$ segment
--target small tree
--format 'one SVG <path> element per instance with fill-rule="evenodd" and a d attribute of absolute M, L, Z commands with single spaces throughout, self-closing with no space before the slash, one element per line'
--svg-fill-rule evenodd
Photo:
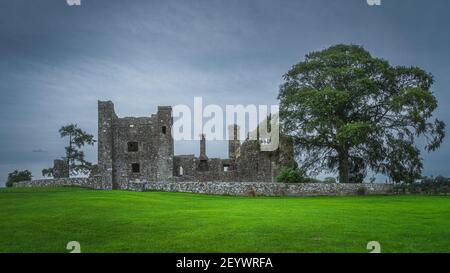
<path fill-rule="evenodd" d="M 8 179 L 6 183 L 6 187 L 12 187 L 14 183 L 22 181 L 30 181 L 32 178 L 32 173 L 28 170 L 20 171 L 16 170 L 8 174 Z"/>
<path fill-rule="evenodd" d="M 45 176 L 47 177 L 51 177 L 53 176 L 53 172 L 54 168 L 50 167 L 51 168 L 46 168 L 42 170 L 42 174 L 45 178 Z"/>
<path fill-rule="evenodd" d="M 330 183 L 328 184 L 335 183 L 336 183 L 336 179 L 333 177 L 325 177 L 323 182 L 326 183 Z"/>
<path fill-rule="evenodd" d="M 95 141 L 93 135 L 87 133 L 78 127 L 77 124 L 70 124 L 60 128 L 59 131 L 61 138 L 68 138 L 68 146 L 65 147 L 65 156 L 63 158 L 67 163 L 69 170 L 69 174 L 73 175 L 82 174 L 89 174 L 92 164 L 84 159 L 85 155 L 81 148 L 85 145 L 94 145 Z M 53 168 L 42 169 L 42 176 L 53 176 Z"/>

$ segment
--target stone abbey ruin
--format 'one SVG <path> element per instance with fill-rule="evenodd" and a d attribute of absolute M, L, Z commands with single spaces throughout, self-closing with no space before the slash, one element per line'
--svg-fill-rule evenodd
<path fill-rule="evenodd" d="M 92 170 L 91 177 L 97 177 L 105 183 L 110 183 L 112 189 L 128 189 L 130 183 L 154 181 L 163 182 L 181 182 L 185 181 L 200 182 L 230 182 L 235 181 L 274 182 L 276 176 L 283 167 L 293 167 L 295 163 L 292 143 L 286 138 L 281 138 L 278 149 L 274 151 L 261 151 L 258 140 L 247 139 L 241 143 L 239 139 L 239 125 L 229 125 L 228 159 L 214 158 L 208 158 L 206 151 L 206 142 L 204 134 L 200 141 L 200 153 L 198 157 L 194 155 L 174 155 L 174 142 L 171 130 L 173 122 L 171 106 L 159 106 L 157 112 L 149 117 L 127 117 L 121 118 L 116 115 L 112 101 L 98 101 L 98 163 Z M 56 160 L 54 166 L 55 178 L 68 177 L 67 167 L 62 160 Z"/>
<path fill-rule="evenodd" d="M 207 157 L 205 135 L 201 136 L 199 157 L 192 155 L 174 155 L 174 141 L 171 130 L 173 125 L 172 108 L 168 106 L 159 106 L 157 112 L 149 117 L 128 117 L 120 118 L 115 114 L 114 105 L 111 101 L 98 101 L 98 163 L 92 167 L 90 177 L 81 178 L 77 177 L 69 178 L 67 163 L 62 160 L 54 160 L 54 179 L 46 179 L 17 182 L 13 187 L 76 186 L 97 189 L 120 189 L 138 191 L 160 191 L 183 192 L 229 195 L 276 196 L 354 195 L 363 190 L 368 194 L 392 194 L 392 185 L 386 184 L 311 183 L 276 183 L 276 177 L 283 167 L 295 167 L 293 141 L 288 137 L 280 135 L 277 149 L 270 151 L 261 150 L 261 140 L 247 137 L 242 143 L 239 139 L 239 126 L 233 125 L 229 126 L 228 159 L 212 158 Z"/>

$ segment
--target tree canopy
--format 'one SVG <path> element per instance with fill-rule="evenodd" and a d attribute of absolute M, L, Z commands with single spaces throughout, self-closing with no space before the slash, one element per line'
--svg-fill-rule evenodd
<path fill-rule="evenodd" d="M 433 151 L 439 148 L 445 136 L 445 124 L 432 116 L 438 105 L 436 98 L 431 90 L 433 79 L 432 75 L 417 67 L 391 66 L 388 61 L 374 57 L 360 45 L 336 45 L 322 51 L 307 54 L 305 59 L 292 67 L 284 76 L 284 82 L 280 87 L 279 95 L 281 124 L 284 131 L 293 137 L 297 154 L 301 161 L 302 167 L 312 173 L 324 171 L 338 172 L 340 183 L 355 182 L 362 182 L 368 171 L 387 175 L 395 182 L 411 182 L 420 177 L 423 166 L 418 142 L 423 142 L 427 151 Z"/>
<path fill-rule="evenodd" d="M 69 124 L 60 128 L 59 131 L 61 138 L 68 138 L 68 146 L 65 147 L 65 157 L 62 159 L 66 161 L 69 168 L 69 174 L 76 175 L 81 173 L 85 174 L 89 173 L 92 165 L 91 163 L 85 160 L 85 155 L 81 148 L 86 144 L 90 145 L 94 145 L 95 141 L 93 135 L 87 133 L 79 128 L 77 124 Z M 43 169 L 42 172 L 43 176 L 49 176 L 53 175 L 53 168 L 49 168 L 47 169 Z"/>
<path fill-rule="evenodd" d="M 8 179 L 6 183 L 6 187 L 12 187 L 14 183 L 22 181 L 28 181 L 32 179 L 32 173 L 28 170 L 21 171 L 17 170 L 14 171 L 8 174 Z"/>

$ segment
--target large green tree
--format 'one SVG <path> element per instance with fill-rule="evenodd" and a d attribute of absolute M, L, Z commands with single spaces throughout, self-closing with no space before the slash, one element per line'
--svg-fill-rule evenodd
<path fill-rule="evenodd" d="M 94 145 L 95 141 L 93 135 L 87 133 L 78 127 L 77 124 L 70 124 L 65 126 L 64 126 L 59 129 L 60 136 L 63 138 L 68 138 L 68 146 L 65 147 L 65 156 L 63 158 L 67 163 L 69 170 L 69 174 L 73 175 L 82 174 L 86 174 L 90 172 L 92 165 L 91 163 L 85 160 L 85 155 L 81 148 L 85 145 Z M 53 168 L 42 169 L 42 174 L 45 176 L 49 176 L 53 175 Z"/>
<path fill-rule="evenodd" d="M 284 76 L 285 82 L 281 85 L 278 98 L 280 102 L 280 114 L 283 130 L 293 136 L 298 157 L 302 162 L 302 167 L 313 173 L 326 171 L 338 172 L 340 183 L 361 182 L 369 170 L 387 175 L 395 182 L 411 182 L 420 177 L 422 169 L 422 160 L 417 142 L 423 142 L 427 151 L 433 151 L 440 147 L 445 135 L 445 124 L 437 119 L 432 120 L 434 111 L 437 107 L 437 101 L 431 90 L 433 79 L 432 75 L 417 67 L 391 66 L 388 61 L 374 57 L 360 45 L 336 45 L 322 51 L 309 53 L 303 61 L 293 66 Z"/>

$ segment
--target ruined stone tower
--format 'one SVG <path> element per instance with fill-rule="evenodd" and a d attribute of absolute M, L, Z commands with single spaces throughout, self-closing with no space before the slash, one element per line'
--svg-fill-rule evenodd
<path fill-rule="evenodd" d="M 172 111 L 171 107 L 165 106 L 158 107 L 158 111 L 150 117 L 132 117 L 118 118 L 115 113 L 113 103 L 109 101 L 98 101 L 98 170 L 99 174 L 106 183 L 110 183 L 113 189 L 126 189 L 128 182 L 143 181 L 166 181 L 172 177 L 173 171 L 173 138 L 171 133 L 172 125 Z"/>
<path fill-rule="evenodd" d="M 67 161 L 66 160 L 56 159 L 54 161 L 53 173 L 53 177 L 56 178 L 68 178 L 69 176 L 69 166 Z"/>
<path fill-rule="evenodd" d="M 113 127 L 117 119 L 117 117 L 114 111 L 114 104 L 110 101 L 99 101 L 98 104 L 98 171 L 102 177 L 104 182 L 108 184 L 113 184 L 113 176 L 112 178 L 113 170 L 113 133 L 114 129 Z"/>

